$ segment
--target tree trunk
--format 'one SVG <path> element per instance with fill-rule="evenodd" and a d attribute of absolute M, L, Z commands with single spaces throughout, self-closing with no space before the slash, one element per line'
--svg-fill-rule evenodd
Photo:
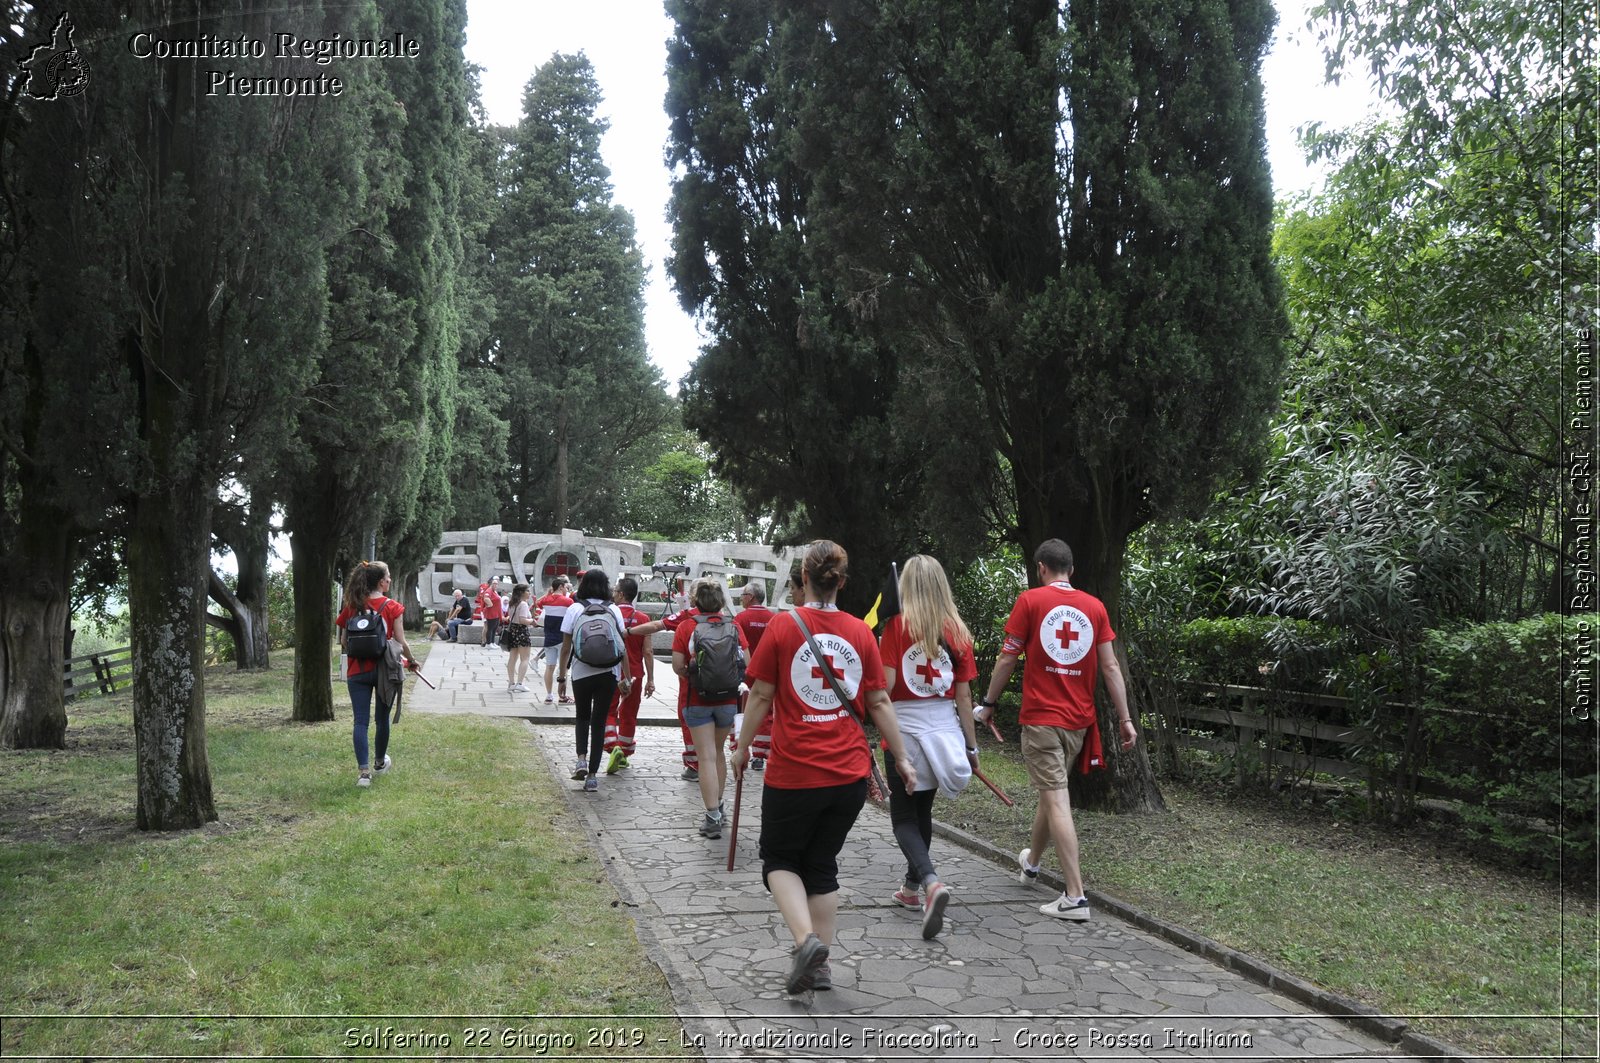
<path fill-rule="evenodd" d="M 25 474 L 21 483 L 23 503 L 13 555 L 0 566 L 0 747 L 14 749 L 64 749 L 67 720 L 63 691 L 64 653 L 72 570 L 72 539 L 64 513 L 38 501 L 37 487 L 31 492 Z"/>
<path fill-rule="evenodd" d="M 564 392 L 558 398 L 556 434 L 555 487 L 555 531 L 567 528 L 569 519 L 569 490 L 568 477 L 569 431 L 567 398 Z"/>
<path fill-rule="evenodd" d="M 271 502 L 262 491 L 252 491 L 251 500 L 242 526 L 230 530 L 223 539 L 233 552 L 238 566 L 237 591 L 230 591 L 220 578 L 213 576 L 209 582 L 210 597 L 230 613 L 226 618 L 208 614 L 207 621 L 227 631 L 233 640 L 236 665 L 239 670 L 263 670 L 269 668 L 268 604 Z"/>
<path fill-rule="evenodd" d="M 135 499 L 128 541 L 128 568 L 138 792 L 136 821 L 140 830 L 191 830 L 217 818 L 207 760 L 203 669 L 204 621 L 210 537 L 210 490 L 197 471 L 184 478 L 171 478 L 172 491 L 163 497 L 142 496 Z M 171 431 L 164 429 L 151 433 L 152 455 L 158 468 L 172 469 L 184 460 Z M 152 395 L 168 390 L 173 404 L 184 402 L 181 391 L 155 373 L 145 380 Z M 164 421 L 167 403 L 151 401 L 152 422 Z M 192 452 L 186 460 L 194 467 Z"/>
<path fill-rule="evenodd" d="M 293 703 L 293 719 L 299 722 L 326 722 L 334 719 L 331 675 L 333 670 L 334 615 L 331 610 L 338 537 L 332 524 L 333 505 L 313 487 L 305 493 L 295 492 L 289 503 L 295 620 L 295 669 Z M 317 479 L 331 483 L 329 475 L 318 474 Z"/>
<path fill-rule="evenodd" d="M 1058 497 L 1056 511 L 1050 513 L 1049 502 L 1036 492 L 1026 492 L 1019 477 L 1019 536 L 1031 584 L 1037 577 L 1031 557 L 1039 544 L 1050 538 L 1061 538 L 1073 549 L 1075 565 L 1072 585 L 1098 597 L 1104 603 L 1114 632 L 1120 627 L 1122 574 L 1126 545 L 1132 530 L 1131 508 L 1117 505 L 1117 499 L 1095 498 L 1089 504 L 1069 505 Z M 1121 749 L 1116 717 L 1102 686 L 1097 693 L 1098 717 L 1106 770 L 1086 775 L 1074 774 L 1070 780 L 1070 799 L 1076 807 L 1109 812 L 1163 812 L 1166 807 L 1150 763 L 1144 727 L 1140 725 L 1141 741 L 1125 754 Z M 1140 696 L 1141 684 L 1134 683 L 1120 637 L 1114 644 L 1125 677 L 1130 711 L 1138 723 L 1144 715 Z"/>

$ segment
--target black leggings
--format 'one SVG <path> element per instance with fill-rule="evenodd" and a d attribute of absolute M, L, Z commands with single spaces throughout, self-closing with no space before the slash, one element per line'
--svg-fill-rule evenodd
<path fill-rule="evenodd" d="M 588 769 L 590 776 L 597 773 L 602 755 L 605 729 L 610 706 L 618 684 L 614 674 L 609 671 L 574 680 L 572 684 L 576 711 L 575 731 L 576 753 L 579 758 L 588 757 Z"/>
<path fill-rule="evenodd" d="M 922 886 L 929 876 L 937 876 L 929 852 L 933 835 L 932 809 L 938 788 L 920 790 L 913 794 L 907 794 L 891 751 L 883 750 L 884 773 L 889 786 L 890 818 L 894 835 L 908 862 L 904 883 L 913 888 Z"/>

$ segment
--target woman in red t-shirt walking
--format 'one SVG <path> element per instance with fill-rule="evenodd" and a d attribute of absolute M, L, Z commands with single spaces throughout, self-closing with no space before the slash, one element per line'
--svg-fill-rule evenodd
<path fill-rule="evenodd" d="M 785 987 L 789 993 L 832 988 L 829 949 L 834 937 L 838 901 L 837 856 L 867 797 L 871 754 L 859 714 L 869 710 L 894 755 L 907 791 L 917 788 L 915 768 L 905 753 L 875 640 L 862 620 L 839 611 L 835 600 L 846 579 L 847 555 L 838 544 L 822 539 L 808 547 L 801 567 L 805 604 L 770 624 L 748 668 L 749 693 L 744 722 L 732 763 L 736 778 L 744 773 L 752 741 L 770 711 L 773 716 L 773 737 L 762 795 L 761 854 L 763 879 L 796 942 Z M 850 702 L 842 705 L 825 673 L 831 672 Z M 796 620 L 802 617 L 818 648 L 815 653 Z"/>
<path fill-rule="evenodd" d="M 895 837 L 908 862 L 903 885 L 892 897 L 896 904 L 923 912 L 922 936 L 928 940 L 940 933 L 951 890 L 940 880 L 929 854 L 932 837 L 932 806 L 940 789 L 955 797 L 966 786 L 976 765 L 977 749 L 970 684 L 976 676 L 972 637 L 960 617 L 942 566 L 932 556 L 916 555 L 908 559 L 899 579 L 900 612 L 887 621 L 879 644 L 886 680 L 908 755 L 913 759 L 921 788 L 912 792 L 898 785 L 894 753 L 884 750 L 885 772 L 890 790 L 890 816 Z"/>
<path fill-rule="evenodd" d="M 353 710 L 353 744 L 359 772 L 357 786 L 370 786 L 373 773 L 385 773 L 393 764 L 387 753 L 390 722 L 388 712 L 380 704 L 376 719 L 375 756 L 370 761 L 368 736 L 380 660 L 348 657 L 346 677 Z M 346 585 L 342 609 L 336 618 L 341 648 L 345 645 L 347 621 L 366 607 L 382 616 L 388 638 L 399 642 L 408 661 L 414 660 L 402 623 L 404 606 L 386 596 L 391 581 L 389 569 L 383 562 L 358 562 Z"/>

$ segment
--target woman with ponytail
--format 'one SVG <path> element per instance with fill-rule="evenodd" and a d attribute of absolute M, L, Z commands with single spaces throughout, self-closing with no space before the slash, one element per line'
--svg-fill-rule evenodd
<path fill-rule="evenodd" d="M 885 678 L 902 735 L 905 753 L 914 763 L 920 788 L 909 790 L 900 784 L 896 754 L 885 745 L 883 759 L 890 792 L 890 817 L 896 839 L 908 862 L 904 882 L 892 899 L 903 907 L 922 910 L 922 938 L 931 939 L 941 931 L 951 890 L 940 880 L 928 852 L 932 839 L 932 806 L 940 789 L 955 797 L 967 784 L 976 765 L 977 747 L 970 683 L 977 677 L 972 638 L 957 610 L 946 574 L 937 560 L 923 554 L 908 559 L 897 584 L 901 611 L 886 623 L 879 643 Z"/>
<path fill-rule="evenodd" d="M 795 942 L 786 983 L 788 993 L 833 988 L 828 954 L 834 940 L 838 900 L 837 856 L 867 797 L 872 755 L 862 722 L 869 711 L 895 757 L 907 791 L 916 790 L 915 764 L 905 753 L 875 639 L 863 621 L 839 610 L 835 600 L 847 577 L 847 554 L 838 544 L 822 539 L 807 548 L 801 568 L 803 603 L 770 623 L 746 672 L 750 689 L 742 728 L 732 764 L 737 778 L 743 776 L 753 740 L 770 711 L 773 718 L 772 741 L 762 793 L 762 822 L 759 846 L 764 880 Z"/>
<path fill-rule="evenodd" d="M 377 715 L 374 756 L 370 759 L 368 738 L 379 667 L 383 663 L 381 658 L 362 658 L 351 656 L 347 658 L 346 680 L 353 710 L 353 744 L 359 772 L 357 786 L 369 787 L 374 773 L 385 773 L 393 764 L 387 752 L 390 722 L 387 710 L 380 705 Z M 343 607 L 337 617 L 341 650 L 346 647 L 348 621 L 369 609 L 381 617 L 388 639 L 399 641 L 407 660 L 415 660 L 401 624 L 405 607 L 386 595 L 391 581 L 388 566 L 381 562 L 360 561 L 352 572 L 345 586 Z"/>

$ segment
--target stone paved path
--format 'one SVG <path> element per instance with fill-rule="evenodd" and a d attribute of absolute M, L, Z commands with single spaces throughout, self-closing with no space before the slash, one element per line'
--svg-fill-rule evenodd
<path fill-rule="evenodd" d="M 665 971 L 687 1031 L 701 1040 L 705 1059 L 908 1059 L 1357 1060 L 1413 1058 L 1100 911 L 1086 924 L 1057 923 L 1036 911 L 1052 895 L 1020 886 L 1014 871 L 936 838 L 936 863 L 955 892 L 943 933 L 931 942 L 920 938 L 920 916 L 889 901 L 904 866 L 884 812 L 868 805 L 842 854 L 839 930 L 831 961 L 836 990 L 790 996 L 782 989 L 792 942 L 761 882 L 756 848 L 760 825 L 760 774 L 746 776 L 734 872 L 725 871 L 729 841 L 699 837 L 699 788 L 680 779 L 677 727 L 646 726 L 631 768 L 601 780 L 599 793 L 582 793 L 578 782 L 565 782 L 572 814 L 587 828 L 652 960 Z M 507 696 L 500 651 L 436 645 L 425 671 L 441 690 L 413 689 L 411 710 L 547 716 L 531 695 Z M 532 739 L 561 778 L 573 752 L 571 724 L 531 727 Z M 659 696 L 649 711 L 660 724 L 672 721 L 672 705 Z M 670 670 L 658 665 L 657 680 L 670 698 L 675 692 Z"/>

